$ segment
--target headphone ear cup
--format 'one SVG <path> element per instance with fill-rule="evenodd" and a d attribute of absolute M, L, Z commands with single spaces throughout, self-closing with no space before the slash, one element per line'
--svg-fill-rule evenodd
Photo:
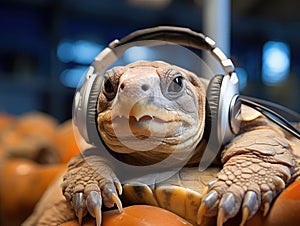
<path fill-rule="evenodd" d="M 92 85 L 90 90 L 89 97 L 87 105 L 87 128 L 88 140 L 90 144 L 95 144 L 100 139 L 98 130 L 97 113 L 97 108 L 98 98 L 100 94 L 103 79 L 100 78 L 103 76 L 96 75 L 96 77 Z"/>
<path fill-rule="evenodd" d="M 99 138 L 98 130 L 97 125 L 97 104 L 99 93 L 100 95 L 101 85 L 103 80 L 102 76 L 96 74 L 92 74 L 84 83 L 82 87 L 76 93 L 74 102 L 73 107 L 73 116 L 74 124 L 77 128 L 79 132 L 86 142 L 90 144 L 94 144 Z"/>
<path fill-rule="evenodd" d="M 220 102 L 220 95 L 222 83 L 224 76 L 222 75 L 215 75 L 211 80 L 208 86 L 206 96 L 207 101 L 206 110 L 206 120 L 207 118 L 209 124 L 218 126 L 217 125 L 213 123 L 216 123 L 218 118 L 218 114 Z"/>

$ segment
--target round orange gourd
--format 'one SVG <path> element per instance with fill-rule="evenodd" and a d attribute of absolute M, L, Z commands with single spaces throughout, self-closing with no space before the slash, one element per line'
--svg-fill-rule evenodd
<path fill-rule="evenodd" d="M 60 156 L 60 160 L 62 163 L 66 163 L 74 156 L 80 152 L 79 148 L 76 141 L 73 130 L 72 121 L 73 120 L 68 120 L 62 124 L 57 128 L 56 137 L 56 144 L 59 156 Z"/>
<path fill-rule="evenodd" d="M 17 133 L 29 135 L 34 134 L 35 136 L 38 135 L 45 137 L 50 137 L 51 139 L 54 135 L 56 131 L 57 125 L 58 127 L 58 122 L 56 119 L 49 115 L 44 113 L 38 112 L 30 112 L 19 117 L 16 121 L 15 130 Z"/>
<path fill-rule="evenodd" d="M 73 129 L 72 119 L 66 121 L 57 128 L 56 137 L 56 144 L 59 155 L 62 163 L 67 163 L 73 157 L 79 153 L 81 149 L 84 149 L 88 147 L 88 145 L 76 130 Z"/>
<path fill-rule="evenodd" d="M 177 215 L 167 210 L 158 207 L 146 205 L 132 205 L 134 206 L 125 207 L 123 213 L 119 213 L 118 210 L 114 210 L 108 211 L 103 213 L 102 226 L 151 226 L 187 226 L 187 225 L 191 226 L 191 224 Z M 60 225 L 63 226 L 80 226 L 76 221 L 71 221 Z M 95 225 L 94 219 L 84 222 L 83 226 L 90 226 Z"/>
<path fill-rule="evenodd" d="M 6 141 L 7 139 L 7 137 L 4 137 L 4 134 L 12 123 L 14 118 L 13 116 L 4 113 L 0 113 L 0 145 L 0 160 L 4 155 L 3 141 Z"/>
<path fill-rule="evenodd" d="M 4 156 L 4 151 L 2 147 L 0 145 L 0 162 Z"/>
<path fill-rule="evenodd" d="M 14 118 L 14 116 L 4 113 L 0 113 L 0 131 L 1 133 L 3 129 L 4 129 L 11 124 Z"/>
<path fill-rule="evenodd" d="M 3 221 L 7 220 L 9 222 L 14 221 L 22 221 L 29 215 L 33 208 L 49 185 L 56 177 L 60 173 L 66 170 L 66 165 L 40 165 L 30 160 L 22 159 L 8 159 L 1 162 L 0 169 L 0 204 Z"/>
<path fill-rule="evenodd" d="M 42 113 L 36 112 L 25 114 L 14 120 L 1 134 L 1 147 L 7 152 L 9 156 L 25 158 L 34 160 L 38 162 L 45 163 L 58 163 L 57 153 L 53 147 L 54 140 L 56 128 L 58 124 L 56 120 L 49 115 Z"/>

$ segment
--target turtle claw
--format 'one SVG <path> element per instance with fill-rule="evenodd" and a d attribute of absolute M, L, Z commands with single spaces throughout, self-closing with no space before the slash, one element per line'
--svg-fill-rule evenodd
<path fill-rule="evenodd" d="M 84 212 L 83 209 L 77 209 L 79 210 L 75 211 L 78 221 L 79 225 L 82 225 L 83 213 Z"/>
<path fill-rule="evenodd" d="M 218 179 L 214 179 L 210 181 L 209 181 L 207 185 L 207 187 L 206 185 L 202 193 L 202 197 L 206 196 L 210 188 L 217 180 Z"/>
<path fill-rule="evenodd" d="M 249 191 L 245 194 L 242 208 L 242 220 L 240 224 L 240 226 L 243 226 L 249 218 L 251 218 L 256 213 L 258 209 L 261 204 L 261 201 L 258 195 L 253 191 Z M 269 209 L 268 207 L 265 208 Z"/>
<path fill-rule="evenodd" d="M 116 204 L 117 207 L 120 213 L 121 212 L 123 211 L 122 204 L 118 196 L 117 189 L 119 193 L 122 192 L 122 188 L 121 187 L 120 189 L 121 185 L 115 185 L 119 183 L 111 184 L 113 183 L 108 183 L 102 187 L 102 190 L 103 200 L 105 204 L 105 206 L 109 207 L 113 207 Z M 116 187 L 119 186 L 119 187 L 120 188 Z"/>
<path fill-rule="evenodd" d="M 214 190 L 211 190 L 202 200 L 202 202 L 204 202 L 208 210 L 215 204 L 219 197 L 218 193 Z"/>
<path fill-rule="evenodd" d="M 99 226 L 101 226 L 102 220 L 102 215 L 101 208 L 97 207 L 95 209 L 94 215 L 95 214 L 96 221 L 96 225 Z"/>
<path fill-rule="evenodd" d="M 114 184 L 117 190 L 119 195 L 122 195 L 123 191 L 122 185 L 121 185 L 120 181 L 116 178 L 115 177 Z"/>
<path fill-rule="evenodd" d="M 86 214 L 84 201 L 83 194 L 82 192 L 78 192 L 80 193 L 76 193 L 73 199 L 73 207 L 76 215 L 78 219 L 79 225 L 83 224 L 82 223 L 82 219 Z"/>
<path fill-rule="evenodd" d="M 285 181 L 281 178 L 277 176 L 274 177 L 276 189 L 279 190 L 283 190 L 281 189 L 285 188 Z"/>
<path fill-rule="evenodd" d="M 95 191 L 91 191 L 87 197 L 86 201 L 87 205 L 87 208 L 89 212 L 92 216 L 96 218 L 96 220 L 97 226 L 100 226 L 102 221 L 101 206 L 102 208 L 102 201 L 100 193 Z"/>
<path fill-rule="evenodd" d="M 240 226 L 243 226 L 245 224 L 249 217 L 249 209 L 247 207 L 243 207 L 242 212 L 242 220 L 240 224 Z"/>
<path fill-rule="evenodd" d="M 243 211 L 246 207 L 247 208 L 249 213 L 247 217 L 247 219 L 252 217 L 257 211 L 261 203 L 261 202 L 258 195 L 253 191 L 248 191 L 245 195 L 242 207 Z"/>
<path fill-rule="evenodd" d="M 197 213 L 197 224 L 200 225 L 202 221 L 203 216 L 212 208 L 218 199 L 219 195 L 218 194 L 215 190 L 213 190 L 211 191 L 203 197 L 202 201 Z"/>
<path fill-rule="evenodd" d="M 224 222 L 225 218 L 225 212 L 223 208 L 220 208 L 218 212 L 217 221 L 217 226 L 222 226 Z"/>
<path fill-rule="evenodd" d="M 219 205 L 219 212 L 218 214 L 222 213 L 220 216 L 222 220 L 222 224 L 218 224 L 221 225 L 222 225 L 224 221 L 226 221 L 230 218 L 234 217 L 238 212 L 240 207 L 241 201 L 236 199 L 233 193 L 229 192 L 227 193 L 225 193 L 222 198 Z M 218 222 L 221 222 L 221 220 L 219 220 L 219 215 L 218 216 Z"/>
<path fill-rule="evenodd" d="M 116 205 L 120 213 L 123 212 L 122 202 L 120 200 L 118 196 L 119 195 L 117 195 L 114 193 L 112 193 L 112 197 L 111 198 L 112 200 Z"/>
<path fill-rule="evenodd" d="M 264 204 L 263 216 L 265 217 L 268 213 L 270 209 L 270 202 L 269 204 L 268 202 Z"/>
<path fill-rule="evenodd" d="M 268 213 L 270 208 L 270 204 L 272 201 L 273 197 L 273 193 L 272 191 L 269 191 L 265 192 L 262 196 L 262 200 L 264 204 L 263 209 L 263 216 L 266 216 Z"/>
<path fill-rule="evenodd" d="M 197 224 L 200 225 L 201 225 L 202 221 L 202 219 L 207 210 L 207 208 L 205 202 L 202 202 L 198 210 L 197 217 Z"/>

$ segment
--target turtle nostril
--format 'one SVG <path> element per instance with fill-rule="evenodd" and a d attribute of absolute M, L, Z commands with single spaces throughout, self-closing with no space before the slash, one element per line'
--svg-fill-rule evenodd
<path fill-rule="evenodd" d="M 147 91 L 149 89 L 149 85 L 147 84 L 143 84 L 142 86 L 142 90 L 145 91 Z"/>
<path fill-rule="evenodd" d="M 120 86 L 120 89 L 123 90 L 125 86 L 125 84 L 123 82 Z"/>

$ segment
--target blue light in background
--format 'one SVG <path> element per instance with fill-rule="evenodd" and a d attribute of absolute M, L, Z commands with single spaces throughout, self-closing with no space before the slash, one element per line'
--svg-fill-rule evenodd
<path fill-rule="evenodd" d="M 263 47 L 262 66 L 262 80 L 264 84 L 269 85 L 276 85 L 284 81 L 288 76 L 290 68 L 290 50 L 289 46 L 285 43 L 281 42 L 270 41 L 265 43 Z"/>
<path fill-rule="evenodd" d="M 83 66 L 79 66 L 71 69 L 67 69 L 63 71 L 60 75 L 60 80 L 63 85 L 69 87 L 73 88 L 77 88 L 78 85 L 81 80 L 85 74 L 86 74 L 89 67 L 88 66 L 84 67 Z"/>
<path fill-rule="evenodd" d="M 63 40 L 65 41 L 60 42 L 57 49 L 57 56 L 59 60 L 65 63 L 68 63 L 72 61 L 74 56 L 73 47 L 73 43 L 67 40 Z"/>
<path fill-rule="evenodd" d="M 104 47 L 101 45 L 88 41 L 83 40 L 79 40 L 74 43 L 73 52 L 74 56 L 74 60 L 73 61 L 78 63 L 85 64 L 91 64 L 96 56 L 97 56 Z"/>
<path fill-rule="evenodd" d="M 142 60 L 151 60 L 155 57 L 155 53 L 153 52 L 151 48 L 142 46 L 134 46 L 136 47 L 132 47 L 127 50 L 126 51 L 123 55 L 124 59 L 127 62 L 125 63 L 130 63 Z"/>
<path fill-rule="evenodd" d="M 64 40 L 59 43 L 57 50 L 57 56 L 59 60 L 65 63 L 74 62 L 74 63 L 85 64 L 90 64 L 94 61 L 93 60 L 97 55 L 104 48 L 103 46 L 93 42 L 85 40 L 72 41 L 66 40 Z"/>
<path fill-rule="evenodd" d="M 248 75 L 246 70 L 240 67 L 238 67 L 237 66 L 236 71 L 239 81 L 239 89 L 242 90 L 246 87 L 248 78 Z"/>

